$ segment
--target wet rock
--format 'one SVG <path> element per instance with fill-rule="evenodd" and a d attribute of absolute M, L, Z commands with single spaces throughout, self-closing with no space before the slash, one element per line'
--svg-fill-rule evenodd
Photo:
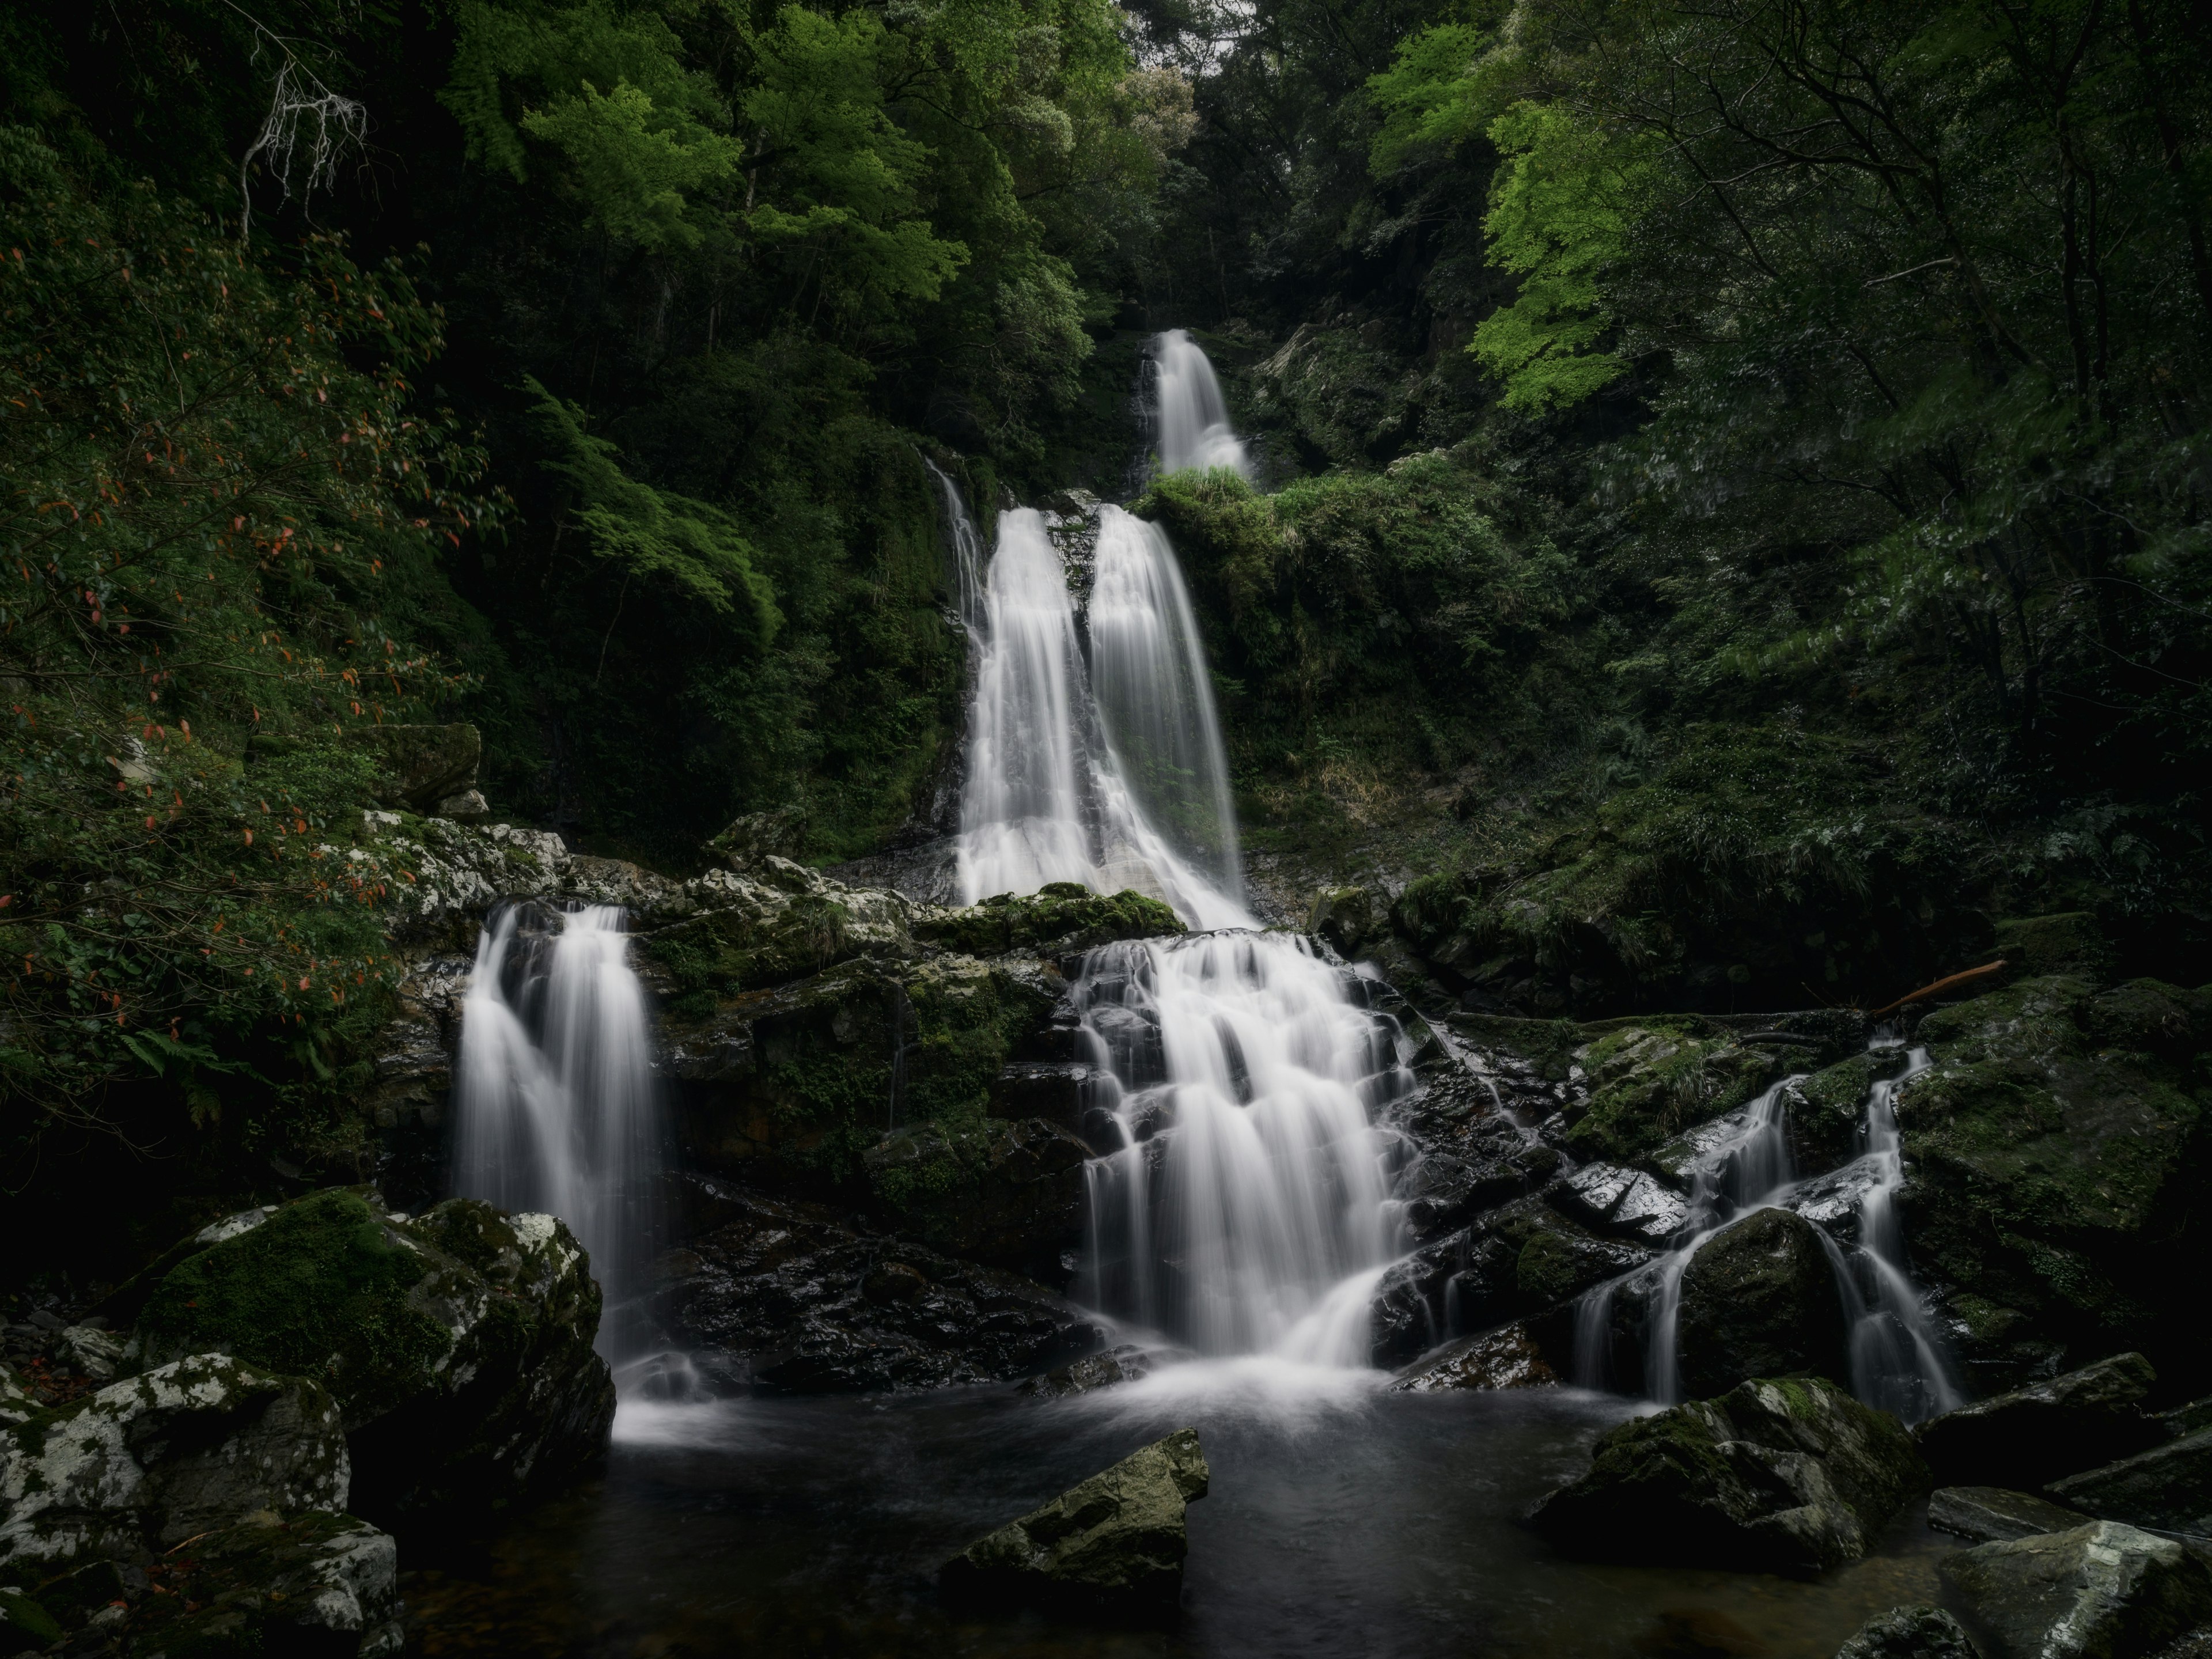
<path fill-rule="evenodd" d="M 1491 1390 L 1556 1387 L 1561 1380 L 1524 1324 L 1516 1323 L 1495 1331 L 1456 1340 L 1401 1370 L 1389 1386 L 1392 1391 L 1425 1392 L 1467 1389 Z"/>
<path fill-rule="evenodd" d="M 1948 1613 L 1932 1606 L 1897 1607 L 1869 1620 L 1838 1652 L 1834 1659 L 1980 1659 L 1979 1654 L 1963 1627 Z"/>
<path fill-rule="evenodd" d="M 1747 1381 L 1718 1400 L 1692 1403 L 1621 1425 L 1598 1439 L 1590 1471 L 1542 1499 L 1530 1517 L 1536 1528 L 1568 1553 L 1599 1559 L 1799 1573 L 1818 1572 L 1861 1557 L 1879 1529 L 1925 1481 L 1925 1469 L 1909 1437 L 1894 1419 L 1860 1405 L 1846 1391 L 1820 1378 Z"/>
<path fill-rule="evenodd" d="M 1965 1358 L 1985 1376 L 2025 1378 L 2124 1349 L 2139 1349 L 2175 1376 L 2212 1370 L 2212 1333 L 2197 1313 L 2209 1198 L 2197 1172 L 2204 1114 L 2195 1069 L 2212 998 L 2145 980 L 2099 993 L 2087 978 L 2033 978 L 1927 1015 L 1916 1031 L 1936 1063 L 1899 1088 L 1897 1112 L 1912 1175 L 1911 1226 L 1916 1261 L 1951 1288 L 1946 1302 L 1966 1324 Z"/>
<path fill-rule="evenodd" d="M 2091 1516 L 2212 1539 L 2212 1430 L 2209 1428 L 2112 1464 L 2055 1481 L 2048 1488 L 2051 1496 Z"/>
<path fill-rule="evenodd" d="M 1061 1277 L 1060 1257 L 1080 1243 L 1083 1230 L 1084 1168 L 1090 1149 L 1068 1132 L 1039 1118 L 1017 1122 L 992 1121 L 981 1130 L 952 1133 L 935 1125 L 889 1134 L 863 1158 L 864 1168 L 879 1211 L 904 1232 L 947 1253 L 1051 1279 Z"/>
<path fill-rule="evenodd" d="M 726 1185 L 720 1189 L 724 1224 L 665 1259 L 652 1304 L 655 1318 L 725 1387 L 775 1392 L 833 1393 L 1012 1380 L 1073 1360 L 1103 1346 L 1103 1334 L 1084 1313 L 1041 1285 L 1013 1273 L 951 1258 L 910 1240 L 859 1230 L 826 1207 L 774 1200 Z"/>
<path fill-rule="evenodd" d="M 169 1594 L 137 1598 L 121 1629 L 131 1652 L 146 1655 L 331 1655 L 349 1659 L 396 1659 L 404 1647 L 395 1540 L 351 1515 L 317 1512 L 279 1521 L 267 1519 L 212 1532 L 191 1542 L 188 1555 L 170 1559 L 163 1585 Z"/>
<path fill-rule="evenodd" d="M 1381 933 L 1382 908 L 1367 890 L 1355 885 L 1320 889 L 1314 896 L 1306 921 L 1305 932 L 1322 938 L 1348 960 L 1356 957 L 1362 945 Z"/>
<path fill-rule="evenodd" d="M 1780 1064 L 1771 1049 L 1746 1046 L 1719 1028 L 1693 1017 L 1624 1024 L 1609 1030 L 1575 1051 L 1575 1060 L 1588 1079 L 1589 1099 L 1565 1133 L 1566 1150 L 1577 1158 L 1630 1165 L 1655 1152 L 1690 1126 L 1736 1109 L 1751 1099 L 1780 1073 Z"/>
<path fill-rule="evenodd" d="M 1097 1074 L 1092 1066 L 1077 1060 L 1014 1061 L 1002 1066 L 990 1094 L 988 1110 L 992 1117 L 1014 1121 L 1038 1118 L 1082 1139 L 1090 1094 Z"/>
<path fill-rule="evenodd" d="M 940 1582 L 948 1598 L 963 1604 L 1015 1601 L 1075 1611 L 1141 1615 L 1172 1613 L 1180 1595 L 1187 1542 L 1186 1505 L 1206 1494 L 1210 1474 L 1195 1429 L 1183 1429 L 1154 1443 L 971 1546 L 941 1570 Z"/>
<path fill-rule="evenodd" d="M 2155 1373 L 2142 1353 L 2125 1353 L 2028 1387 L 1968 1405 L 1920 1425 L 1915 1436 L 1936 1478 L 1947 1485 L 1995 1485 L 2033 1488 L 2148 1448 L 2163 1437 L 2160 1427 L 2140 1406 L 2155 1382 Z"/>
<path fill-rule="evenodd" d="M 1443 1153 L 1420 1158 L 1401 1179 L 1395 1194 L 1404 1205 L 1406 1219 L 1417 1238 L 1426 1239 L 1464 1224 L 1481 1211 L 1526 1193 L 1531 1182 L 1526 1166 L 1514 1158 L 1522 1150 L 1517 1146 L 1504 1155 L 1469 1157 Z"/>
<path fill-rule="evenodd" d="M 1150 1373 L 1152 1368 L 1149 1357 L 1137 1347 L 1123 1346 L 1084 1358 L 1024 1381 L 1018 1391 L 1025 1395 L 1042 1399 L 1064 1398 L 1139 1379 Z"/>
<path fill-rule="evenodd" d="M 262 1224 L 190 1256 L 164 1278 L 141 1314 L 133 1345 L 143 1364 L 182 1352 L 222 1351 L 272 1370 L 311 1377 L 327 1387 L 342 1410 L 355 1468 L 354 1508 L 382 1524 L 408 1524 L 489 1510 L 565 1481 L 603 1450 L 615 1403 L 608 1366 L 593 1351 L 601 1301 L 584 1254 L 565 1225 L 550 1215 L 507 1215 L 478 1200 L 448 1200 L 411 1222 L 393 1221 L 355 1189 L 333 1189 L 286 1205 Z"/>
<path fill-rule="evenodd" d="M 1110 895 L 1095 893 L 1079 883 L 1048 883 L 1032 896 L 998 895 L 974 906 L 951 910 L 917 910 L 912 927 L 917 940 L 979 957 L 992 957 L 1023 950 L 1053 957 L 1087 951 L 1106 944 L 1184 933 L 1188 929 L 1170 908 L 1161 901 L 1127 889 Z"/>
<path fill-rule="evenodd" d="M 1690 1260 L 1681 1279 L 1678 1347 L 1683 1386 L 1692 1395 L 1717 1395 L 1748 1377 L 1811 1373 L 1833 1377 L 1848 1376 L 1843 1307 L 1826 1248 L 1813 1224 L 1788 1211 L 1771 1208 L 1758 1211 L 1706 1241 Z"/>
<path fill-rule="evenodd" d="M 1812 1074 L 1789 1086 L 1785 1131 L 1796 1166 L 1801 1172 L 1828 1169 L 1850 1158 L 1857 1146 L 1868 1097 L 1875 1082 L 1896 1076 L 1905 1064 L 1905 1052 L 1902 1048 L 1856 1054 Z"/>
<path fill-rule="evenodd" d="M 1930 1495 L 1927 1518 L 1930 1527 L 1981 1544 L 2070 1529 L 2086 1523 L 2091 1516 L 2031 1494 L 1987 1486 L 1952 1486 L 1940 1488 Z"/>
<path fill-rule="evenodd" d="M 1681 1229 L 1686 1219 L 1686 1207 L 1681 1197 L 1647 1173 L 1593 1163 L 1576 1171 L 1552 1188 L 1554 1203 L 1593 1229 L 1653 1245 L 1662 1244 Z"/>
<path fill-rule="evenodd" d="M 0 1567 L 52 1570 L 82 1553 L 133 1555 L 149 1545 L 161 1548 L 262 1512 L 343 1507 L 349 1499 L 350 1462 L 338 1408 L 324 1388 L 298 1377 L 272 1376 L 224 1355 L 204 1354 L 174 1361 L 0 1431 Z"/>
<path fill-rule="evenodd" d="M 1992 1543 L 1947 1557 L 1939 1565 L 1942 1578 L 1969 1613 L 1990 1659 L 2124 1659 L 2150 1651 L 2212 1617 L 2212 1568 L 2186 1546 L 2118 1523 L 2099 1521 L 2069 1531 Z"/>

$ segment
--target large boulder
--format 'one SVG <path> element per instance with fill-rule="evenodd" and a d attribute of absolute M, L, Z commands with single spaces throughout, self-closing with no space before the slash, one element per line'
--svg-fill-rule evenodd
<path fill-rule="evenodd" d="M 1988 1544 L 1942 1559 L 1941 1577 L 1968 1612 L 1990 1659 L 2127 1659 L 2147 1654 L 2212 1617 L 2212 1569 L 2188 1546 L 2118 1523 L 2098 1521 L 2068 1531 Z"/>
<path fill-rule="evenodd" d="M 396 1540 L 349 1514 L 308 1513 L 281 1520 L 265 1517 L 195 1537 L 182 1552 L 164 1558 L 161 1594 L 128 1598 L 129 1611 L 115 1627 L 131 1653 L 206 1656 L 327 1655 L 349 1659 L 394 1659 L 404 1650 Z"/>
<path fill-rule="evenodd" d="M 593 1350 L 601 1300 L 584 1253 L 564 1224 L 548 1215 L 507 1215 L 478 1200 L 448 1200 L 411 1222 L 388 1216 L 361 1190 L 332 1188 L 277 1209 L 263 1222 L 188 1257 L 162 1279 L 141 1313 L 133 1343 L 141 1364 L 155 1364 L 178 1353 L 225 1352 L 270 1371 L 309 1378 L 328 1389 L 342 1413 L 355 1468 L 354 1508 L 383 1525 L 495 1510 L 570 1478 L 604 1450 L 615 1401 L 608 1365 Z"/>
<path fill-rule="evenodd" d="M 2212 1537 L 2212 1430 L 2209 1428 L 2111 1464 L 2052 1483 L 2048 1490 L 2053 1497 L 2089 1516 L 2164 1531 L 2185 1533 L 2199 1538 Z"/>
<path fill-rule="evenodd" d="M 663 1260 L 653 1304 L 655 1317 L 723 1387 L 789 1393 L 848 1392 L 1009 1380 L 1066 1363 L 1104 1346 L 1104 1335 L 1091 1317 L 1043 1285 L 1012 1273 L 951 1258 L 908 1238 L 863 1230 L 828 1207 L 771 1200 L 726 1183 L 714 1182 L 710 1229 Z"/>
<path fill-rule="evenodd" d="M 2164 1438 L 2162 1428 L 2140 1406 L 2155 1382 L 2155 1373 L 2142 1354 L 2131 1352 L 2108 1358 L 2087 1367 L 1963 1407 L 1920 1425 L 1915 1435 L 1936 1480 L 1945 1485 L 2039 1488 L 2055 1480 L 2142 1450 Z"/>
<path fill-rule="evenodd" d="M 1588 1100 L 1568 1108 L 1565 1146 L 1577 1158 L 1632 1165 L 1655 1153 L 1687 1127 L 1744 1105 L 1780 1074 L 1782 1065 L 1772 1048 L 1746 1044 L 1719 1026 L 1694 1016 L 1668 1016 L 1601 1024 L 1600 1036 L 1575 1051 L 1575 1060 L 1587 1081 Z"/>
<path fill-rule="evenodd" d="M 940 1583 L 947 1597 L 963 1604 L 1017 1602 L 1078 1612 L 1144 1615 L 1172 1613 L 1179 1598 L 1187 1546 L 1186 1505 L 1206 1493 L 1210 1474 L 1195 1429 L 1186 1428 L 1154 1443 L 975 1543 L 941 1570 Z"/>
<path fill-rule="evenodd" d="M 2044 1533 L 2066 1531 L 2087 1522 L 2092 1516 L 2028 1493 L 1984 1486 L 1946 1486 L 1931 1492 L 1927 1516 L 1929 1526 L 1978 1544 L 2021 1538 Z"/>
<path fill-rule="evenodd" d="M 1749 1377 L 1811 1373 L 1833 1377 L 1848 1376 L 1844 1309 L 1826 1245 L 1813 1224 L 1790 1212 L 1769 1208 L 1754 1212 L 1707 1240 L 1693 1255 L 1682 1274 L 1677 1340 L 1682 1383 L 1686 1393 L 1700 1396 L 1718 1395 Z"/>
<path fill-rule="evenodd" d="M 2197 1287 L 2208 1271 L 2208 1190 L 2201 1175 L 2208 1103 L 2200 1055 L 2212 1042 L 2212 995 L 2142 980 L 2098 992 L 2091 981 L 2063 975 L 2028 980 L 1927 1015 L 1916 1032 L 1935 1064 L 1899 1087 L 1897 1110 L 1913 1180 L 1907 1192 L 1916 1261 L 1947 1289 L 1946 1305 L 1964 1324 L 1963 1355 L 1981 1374 L 2008 1382 L 2073 1366 L 2097 1355 L 2137 1348 L 2176 1376 L 2212 1374 L 2212 1332 L 2197 1315 Z"/>
<path fill-rule="evenodd" d="M 130 1557 L 149 1547 L 163 1547 L 263 1513 L 344 1508 L 349 1491 L 350 1462 L 338 1407 L 323 1386 L 301 1377 L 273 1376 L 226 1355 L 199 1353 L 110 1385 L 85 1398 L 0 1430 L 0 1568 L 48 1572 L 84 1553 Z"/>
<path fill-rule="evenodd" d="M 1933 1606 L 1899 1606 L 1870 1619 L 1838 1651 L 1834 1659 L 1981 1659 L 1967 1634 L 1950 1613 Z"/>
<path fill-rule="evenodd" d="M 1623 1424 L 1598 1439 L 1589 1472 L 1541 1499 L 1530 1517 L 1536 1528 L 1566 1553 L 1591 1559 L 1796 1573 L 1818 1572 L 1861 1557 L 1879 1529 L 1927 1480 L 1910 1436 L 1894 1419 L 1858 1404 L 1845 1390 L 1820 1378 L 1747 1381 L 1718 1400 L 1690 1403 Z"/>

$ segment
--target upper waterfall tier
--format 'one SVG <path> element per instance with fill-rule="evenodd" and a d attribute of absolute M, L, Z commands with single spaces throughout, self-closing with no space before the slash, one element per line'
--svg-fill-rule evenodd
<path fill-rule="evenodd" d="M 1218 380 L 1204 350 L 1183 330 L 1170 330 L 1156 336 L 1152 345 L 1154 420 L 1153 450 L 1160 473 L 1224 468 L 1249 479 L 1253 471 L 1245 447 L 1232 428 Z"/>
<path fill-rule="evenodd" d="M 1092 663 L 1086 664 L 1062 559 L 1039 512 L 1021 507 L 1003 513 L 982 594 L 976 686 L 969 724 L 957 865 L 963 902 L 1069 880 L 1108 891 L 1130 887 L 1163 899 L 1194 927 L 1249 927 L 1226 765 L 1201 646 L 1172 549 L 1158 529 L 1109 506 L 1101 509 L 1091 617 Z"/>

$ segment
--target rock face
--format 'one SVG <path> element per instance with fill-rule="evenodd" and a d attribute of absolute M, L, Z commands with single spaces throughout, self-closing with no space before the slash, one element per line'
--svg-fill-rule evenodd
<path fill-rule="evenodd" d="M 2051 1484 L 2051 1496 L 2092 1516 L 2201 1537 L 2212 1537 L 2212 1430 L 2204 1430 L 2098 1469 L 2087 1471 Z"/>
<path fill-rule="evenodd" d="M 2212 995 L 2142 979 L 2099 992 L 2089 980 L 2063 975 L 2028 980 L 1926 1016 L 1916 1031 L 1936 1063 L 1900 1089 L 1897 1109 L 1913 1179 L 1910 1224 L 1917 1262 L 1953 1287 L 1946 1303 L 1966 1325 L 1965 1359 L 1984 1375 L 2008 1381 L 2071 1367 L 2099 1355 L 2137 1348 L 2174 1375 L 2204 1375 L 2212 1366 L 2212 1335 L 2197 1313 L 2209 1203 L 2200 1170 L 2208 1106 L 2200 1054 L 2212 1044 Z"/>
<path fill-rule="evenodd" d="M 655 1316 L 724 1386 L 797 1393 L 841 1392 L 1009 1380 L 1064 1363 L 1103 1346 L 1103 1334 L 1087 1316 L 1041 1285 L 1008 1272 L 955 1260 L 909 1240 L 854 1229 L 826 1207 L 769 1199 L 729 1186 L 717 1186 L 719 1226 L 665 1259 L 653 1303 Z"/>
<path fill-rule="evenodd" d="M 1692 1403 L 1621 1425 L 1599 1438 L 1589 1472 L 1542 1499 L 1532 1514 L 1531 1523 L 1566 1553 L 1598 1559 L 1805 1573 L 1822 1571 L 1862 1556 L 1870 1538 L 1925 1481 L 1925 1469 L 1909 1437 L 1895 1419 L 1860 1405 L 1841 1389 L 1820 1378 L 1747 1381 L 1719 1400 Z"/>
<path fill-rule="evenodd" d="M 1920 1425 L 1915 1435 L 1936 1478 L 1946 1485 L 1988 1485 L 2033 1487 L 2144 1449 L 2164 1437 L 2160 1426 L 2143 1413 L 2140 1405 L 2155 1382 L 2155 1374 L 2142 1353 L 2124 1353 L 2052 1379 L 1968 1405 Z"/>
<path fill-rule="evenodd" d="M 2150 1652 L 2212 1616 L 2212 1569 L 2185 1545 L 2118 1523 L 2100 1521 L 2068 1531 L 1989 1544 L 1943 1559 L 1942 1577 L 1967 1607 L 1990 1659 L 2127 1659 Z"/>
<path fill-rule="evenodd" d="M 1516 1323 L 1490 1333 L 1459 1340 L 1401 1371 L 1389 1386 L 1392 1391 L 1425 1392 L 1468 1389 L 1507 1389 L 1556 1387 L 1561 1381 L 1524 1324 Z"/>
<path fill-rule="evenodd" d="M 1060 1258 L 1080 1243 L 1083 1229 L 1084 1168 L 1091 1150 L 1071 1133 L 1041 1118 L 1012 1122 L 994 1121 L 972 1136 L 951 1133 L 933 1124 L 887 1136 L 862 1158 L 869 1182 L 884 1210 L 897 1218 L 902 1231 L 951 1254 L 1028 1273 L 1037 1278 L 1065 1280 Z"/>
<path fill-rule="evenodd" d="M 264 1373 L 234 1358 L 205 1353 L 179 1360 L 110 1386 L 74 1404 L 0 1431 L 0 1566 L 48 1572 L 82 1553 L 130 1555 L 145 1540 L 165 1547 L 263 1512 L 343 1508 L 348 1500 L 350 1464 L 338 1408 L 328 1392 L 313 1382 Z"/>
<path fill-rule="evenodd" d="M 1577 1158 L 1631 1165 L 1654 1153 L 1685 1128 L 1743 1105 L 1783 1073 L 1773 1049 L 1740 1042 L 1731 1032 L 1692 1016 L 1620 1024 L 1576 1051 L 1575 1060 L 1589 1081 L 1588 1103 L 1574 1112 L 1565 1137 L 1567 1150 Z"/>
<path fill-rule="evenodd" d="M 280 1208 L 264 1223 L 191 1255 L 168 1273 L 145 1305 L 134 1341 L 143 1364 L 180 1352 L 217 1352 L 325 1386 L 341 1409 L 354 1462 L 354 1507 L 381 1524 L 396 1525 L 494 1509 L 565 1480 L 603 1450 L 615 1403 L 607 1364 L 592 1352 L 601 1299 L 583 1252 L 564 1224 L 547 1215 L 508 1216 L 477 1200 L 449 1200 L 411 1223 L 390 1219 L 360 1191 L 335 1188 Z"/>
<path fill-rule="evenodd" d="M 1719 1395 L 1749 1377 L 1811 1373 L 1833 1377 L 1848 1376 L 1843 1306 L 1826 1249 L 1814 1225 L 1788 1211 L 1769 1208 L 1741 1220 L 1701 1245 L 1685 1269 L 1681 1284 L 1678 1341 L 1684 1390 L 1699 1397 Z"/>
<path fill-rule="evenodd" d="M 1835 1659 L 1981 1659 L 1966 1632 L 1949 1613 L 1939 1608 L 1923 1605 L 1896 1607 L 1871 1619 L 1838 1651 Z"/>
<path fill-rule="evenodd" d="M 948 1598 L 967 1604 L 1009 1601 L 1079 1611 L 1141 1615 L 1172 1613 L 1179 1598 L 1187 1546 L 1186 1505 L 1206 1493 L 1210 1474 L 1195 1429 L 1182 1429 L 1152 1444 L 972 1545 L 941 1571 L 940 1582 Z"/>
<path fill-rule="evenodd" d="M 1984 1486 L 1942 1487 L 1930 1495 L 1927 1518 L 1930 1527 L 1979 1543 L 2007 1540 L 2045 1533 L 2065 1531 L 2086 1523 L 2091 1516 L 2027 1493 Z"/>

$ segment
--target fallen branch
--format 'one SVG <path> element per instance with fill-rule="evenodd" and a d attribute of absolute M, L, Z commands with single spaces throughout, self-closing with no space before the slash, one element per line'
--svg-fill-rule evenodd
<path fill-rule="evenodd" d="M 1953 975 L 1907 994 L 1881 1008 L 1869 1012 L 1866 1017 L 1870 1019 L 1892 1012 L 1911 1003 L 1925 1000 L 1965 983 L 1980 979 L 2002 970 L 2008 965 L 2005 959 L 1999 959 L 1990 963 Z"/>

